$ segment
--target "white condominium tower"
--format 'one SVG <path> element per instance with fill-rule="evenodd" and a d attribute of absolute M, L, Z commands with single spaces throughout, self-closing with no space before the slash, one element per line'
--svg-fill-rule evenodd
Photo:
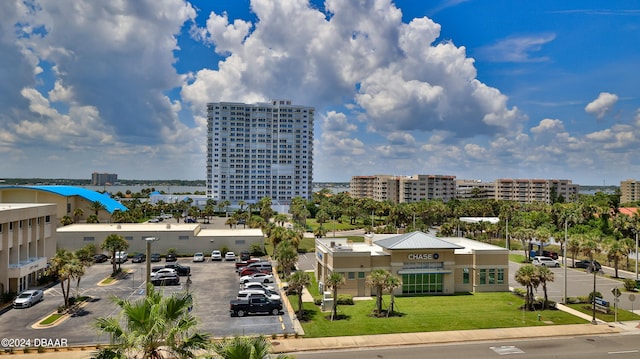
<path fill-rule="evenodd" d="M 207 197 L 217 201 L 228 201 L 234 204 L 243 201 L 248 204 L 257 202 L 264 197 L 270 197 L 274 204 L 289 204 L 293 197 L 310 198 L 312 190 L 313 158 L 313 132 L 314 108 L 294 105 L 288 100 L 272 100 L 271 102 L 250 104 L 230 102 L 207 103 Z"/>

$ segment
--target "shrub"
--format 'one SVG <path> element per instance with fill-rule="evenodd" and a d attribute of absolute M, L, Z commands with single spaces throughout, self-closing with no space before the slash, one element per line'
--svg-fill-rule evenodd
<path fill-rule="evenodd" d="M 514 288 L 513 291 L 514 294 L 520 297 L 522 297 L 524 298 L 526 294 L 526 290 L 521 288 Z"/>
<path fill-rule="evenodd" d="M 592 303 L 594 301 L 594 297 L 598 297 L 602 298 L 602 294 L 600 292 L 596 291 L 595 292 L 591 292 L 588 297 L 588 303 Z"/>
<path fill-rule="evenodd" d="M 632 279 L 628 278 L 627 278 L 623 280 L 625 290 L 630 291 L 636 291 L 636 281 Z"/>
<path fill-rule="evenodd" d="M 263 248 L 261 244 L 257 243 L 252 243 L 250 246 L 249 251 L 252 256 L 262 256 L 265 254 Z"/>
<path fill-rule="evenodd" d="M 322 297 L 314 297 L 314 304 L 318 306 L 320 306 L 322 303 Z"/>
<path fill-rule="evenodd" d="M 348 295 L 338 295 L 338 299 L 337 303 L 340 305 L 352 305 L 354 304 L 353 297 L 354 296 Z"/>

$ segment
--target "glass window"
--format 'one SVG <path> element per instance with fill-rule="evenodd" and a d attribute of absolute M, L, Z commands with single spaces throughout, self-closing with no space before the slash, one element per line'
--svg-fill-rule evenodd
<path fill-rule="evenodd" d="M 86 241 L 93 241 L 96 239 L 93 237 L 84 237 L 83 240 Z"/>
<path fill-rule="evenodd" d="M 481 285 L 485 285 L 487 281 L 487 273 L 486 269 L 480 269 L 479 272 L 479 276 L 480 276 L 479 280 L 479 284 Z"/>
<path fill-rule="evenodd" d="M 365 277 L 365 272 L 358 272 L 358 278 L 360 279 L 364 279 Z"/>
<path fill-rule="evenodd" d="M 488 272 L 488 284 L 495 284 L 495 277 L 496 279 L 495 273 L 495 269 L 489 269 Z"/>
<path fill-rule="evenodd" d="M 504 284 L 504 269 L 498 269 L 497 272 L 497 284 Z"/>
<path fill-rule="evenodd" d="M 348 272 L 348 279 L 351 280 L 355 279 L 355 272 Z"/>
<path fill-rule="evenodd" d="M 469 284 L 470 282 L 470 277 L 469 272 L 470 274 L 469 268 L 463 268 L 463 284 Z"/>

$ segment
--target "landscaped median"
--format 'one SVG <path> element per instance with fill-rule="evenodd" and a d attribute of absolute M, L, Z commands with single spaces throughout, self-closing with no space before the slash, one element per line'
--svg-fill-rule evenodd
<path fill-rule="evenodd" d="M 32 326 L 33 329 L 42 329 L 51 327 L 59 324 L 66 319 L 75 315 L 81 315 L 85 312 L 83 308 L 94 298 L 90 297 L 84 296 L 77 299 L 76 303 L 71 306 L 72 307 L 65 310 L 58 309 L 58 311 L 49 315 L 43 319 Z"/>
<path fill-rule="evenodd" d="M 321 312 L 319 307 L 313 303 L 304 303 L 305 317 L 301 322 L 306 338 L 400 333 L 502 328 L 575 324 L 586 324 L 586 320 L 556 309 L 550 309 L 542 311 L 521 311 L 523 299 L 509 292 L 480 293 L 445 296 L 395 297 L 395 315 L 388 317 L 376 317 L 372 315 L 375 308 L 375 301 L 355 301 L 353 305 L 338 305 L 338 312 L 343 319 L 331 321 L 326 319 L 326 313 Z M 383 304 L 387 307 L 391 298 L 385 295 Z M 290 297 L 291 303 L 297 303 L 296 297 Z"/>

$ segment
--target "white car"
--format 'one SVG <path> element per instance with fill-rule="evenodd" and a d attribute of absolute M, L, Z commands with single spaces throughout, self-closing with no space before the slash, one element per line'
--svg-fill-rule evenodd
<path fill-rule="evenodd" d="M 549 257 L 539 256 L 535 256 L 533 259 L 532 263 L 536 266 L 556 267 L 560 267 L 560 263 L 556 260 L 553 259 Z"/>
<path fill-rule="evenodd" d="M 275 287 L 259 282 L 247 282 L 242 285 L 242 289 L 246 290 L 253 289 L 261 289 L 266 290 L 275 291 Z"/>
<path fill-rule="evenodd" d="M 272 283 L 275 283 L 274 277 L 272 274 L 260 273 L 254 273 L 256 274 L 241 277 L 239 282 L 240 284 L 244 284 L 250 282 Z"/>
<path fill-rule="evenodd" d="M 211 254 L 211 261 L 221 261 L 222 259 L 222 255 L 220 251 L 218 250 L 213 250 Z"/>
<path fill-rule="evenodd" d="M 263 295 L 269 299 L 275 301 L 280 301 L 281 299 L 280 295 L 268 291 L 257 289 L 251 289 L 249 290 L 242 290 L 238 292 L 237 299 L 247 299 L 249 296 L 254 295 Z"/>
<path fill-rule="evenodd" d="M 175 269 L 169 268 L 163 268 L 161 269 L 160 269 L 151 273 L 150 277 L 153 279 L 157 277 L 159 277 L 167 275 L 167 276 L 172 275 L 177 275 Z"/>
<path fill-rule="evenodd" d="M 202 252 L 198 252 L 194 254 L 193 258 L 193 262 L 204 262 L 205 260 L 204 254 Z"/>
<path fill-rule="evenodd" d="M 231 251 L 230 251 L 225 254 L 225 260 L 228 261 L 235 261 L 236 259 L 235 253 Z"/>
<path fill-rule="evenodd" d="M 27 308 L 43 300 L 44 295 L 42 290 L 26 290 L 18 295 L 15 299 L 13 303 L 13 308 Z"/>

